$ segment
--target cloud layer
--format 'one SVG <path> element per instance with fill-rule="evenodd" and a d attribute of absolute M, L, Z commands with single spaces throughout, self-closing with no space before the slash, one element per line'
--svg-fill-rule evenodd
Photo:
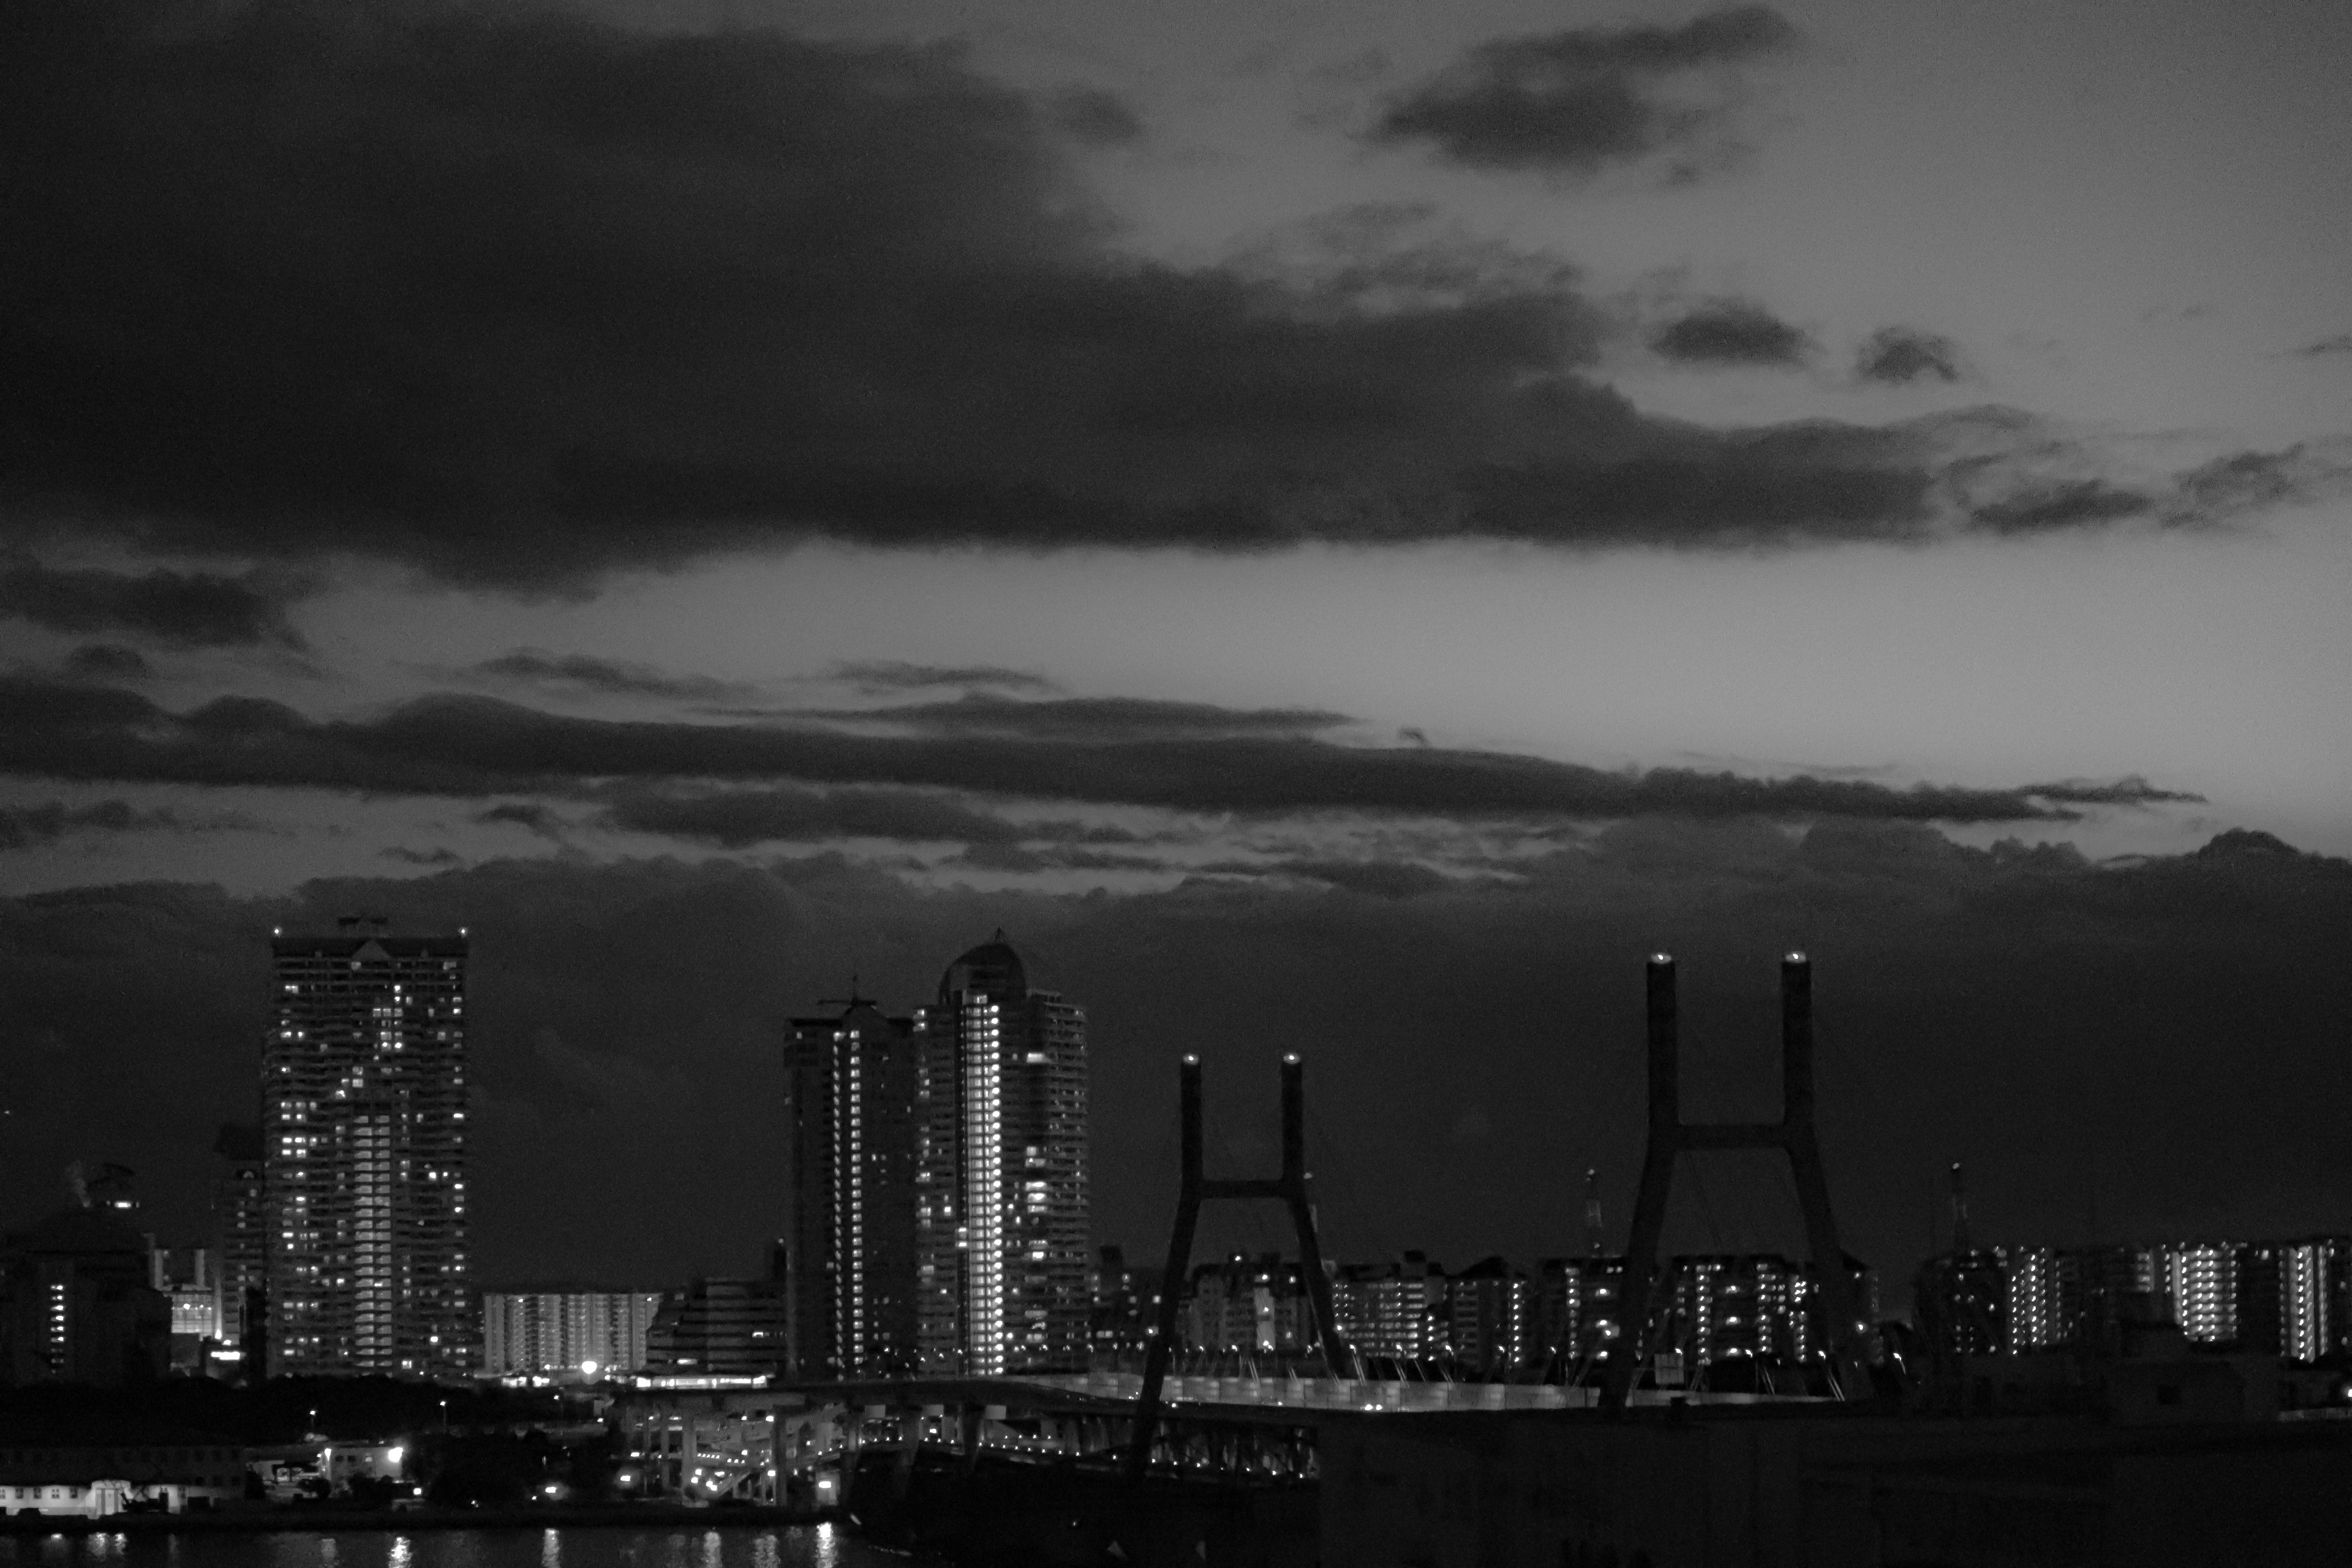
<path fill-rule="evenodd" d="M 770 30 L 648 37 L 551 14 L 457 6 L 200 5 L 194 0 L 24 0 L 0 66 L 0 135 L 26 154 L 0 195 L 0 226 L 41 241 L 0 249 L 0 525 L 37 544 L 108 527 L 137 546 L 289 559 L 338 549 L 393 559 L 450 577 L 544 589 L 716 551 L 824 535 L 866 544 L 1271 548 L 1310 539 L 1370 543 L 1487 537 L 1564 546 L 1712 546 L 1918 537 L 1973 525 L 1918 430 L 1821 423 L 1720 431 L 1646 416 L 1593 377 L 1601 318 L 1559 259 L 1408 241 L 1374 225 L 1344 265 L 1159 266 L 1128 257 L 1064 155 L 1068 136 L 1125 133 L 1106 100 L 1024 96 L 979 76 L 951 49 L 820 43 Z M 1576 33 L 1493 44 L 1392 110 L 1385 134 L 1434 137 L 1458 155 L 1511 161 L 1513 125 L 1570 163 L 1673 142 L 1712 114 L 1654 96 L 1789 47 L 1788 25 L 1753 7 L 1669 27 Z M 49 573 L 16 588 L 21 614 L 189 640 L 288 640 L 282 620 L 209 578 L 219 610 L 189 620 Z"/>
<path fill-rule="evenodd" d="M 639 721 L 563 716 L 482 697 L 425 697 L 372 718 L 315 721 L 281 703 L 232 696 L 181 714 L 121 689 L 0 678 L 0 772 L 89 782 L 271 786 L 464 797 L 524 791 L 585 793 L 612 781 L 717 781 L 955 790 L 1000 796 L 1211 812 L 1373 811 L 1465 816 L 1609 818 L 1649 815 L 1986 822 L 2064 819 L 2082 785 L 1985 789 L 1799 777 L 1768 779 L 1684 769 L 1612 772 L 1528 756 L 1413 744 L 1387 747 L 1345 745 L 1312 734 L 1342 716 L 1097 699 L 1049 700 L 1024 704 L 997 698 L 857 715 L 883 719 L 911 713 L 898 735 L 816 723 Z M 714 832 L 711 813 L 748 812 L 744 823 L 793 821 L 789 806 L 675 800 L 624 809 L 700 816 L 691 836 L 747 842 L 750 827 Z"/>
<path fill-rule="evenodd" d="M 286 616 L 293 585 L 263 572 L 236 576 L 164 570 L 128 573 L 94 569 L 59 570 L 27 561 L 0 567 L 0 616 L 17 616 L 47 629 L 69 634 L 125 633 L 175 646 L 301 648 L 303 641 Z"/>
<path fill-rule="evenodd" d="M 1672 149 L 1686 149 L 1719 125 L 1737 93 L 1736 68 L 1792 50 L 1800 40 L 1796 29 L 1776 12 L 1760 5 L 1710 12 L 1678 26 L 1580 28 L 1488 41 L 1389 103 L 1370 134 L 1374 141 L 1425 143 L 1450 161 L 1478 167 L 1540 170 L 1580 175 Z"/>

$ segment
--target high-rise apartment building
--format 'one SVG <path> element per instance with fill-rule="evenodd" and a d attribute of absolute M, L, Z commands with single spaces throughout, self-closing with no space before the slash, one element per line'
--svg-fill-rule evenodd
<path fill-rule="evenodd" d="M 380 921 L 343 920 L 336 935 L 276 937 L 274 1016 L 263 1055 L 265 1216 L 270 1369 L 290 1374 L 371 1373 L 427 1377 L 472 1375 L 478 1363 L 467 1240 L 465 987 L 467 945 L 465 936 L 393 937 Z"/>
<path fill-rule="evenodd" d="M 1087 1066 L 1085 1014 L 1057 994 L 1031 987 L 1022 961 L 1001 933 L 955 960 L 941 980 L 936 1003 L 914 1019 L 922 1044 L 918 1089 L 918 1330 L 924 1371 L 974 1375 L 1085 1368 L 1088 1317 Z"/>
<path fill-rule="evenodd" d="M 662 1305 L 663 1292 L 611 1290 L 574 1286 L 552 1286 L 541 1289 L 484 1292 L 482 1310 L 482 1371 L 488 1375 L 541 1375 L 574 1373 L 605 1375 L 636 1372 L 647 1363 L 647 1335 Z"/>
<path fill-rule="evenodd" d="M 885 1016 L 871 1001 L 853 997 L 837 1018 L 794 1018 L 787 1055 L 791 1134 L 792 1231 L 788 1241 L 793 1370 L 799 1377 L 885 1377 L 912 1373 L 919 1365 L 918 1228 L 924 1201 L 919 1139 L 932 1090 L 923 1070 L 926 1057 L 913 1018 Z"/>

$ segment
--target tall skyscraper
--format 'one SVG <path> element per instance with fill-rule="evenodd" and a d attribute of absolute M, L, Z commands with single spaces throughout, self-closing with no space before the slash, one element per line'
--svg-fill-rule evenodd
<path fill-rule="evenodd" d="M 918 1294 L 920 1132 L 929 1093 L 922 1071 L 924 1057 L 914 1019 L 887 1017 L 866 998 L 851 997 L 839 1017 L 793 1019 L 788 1054 L 793 1219 L 789 1242 L 793 1368 L 802 1377 L 874 1377 L 908 1374 L 919 1365 Z"/>
<path fill-rule="evenodd" d="M 1088 1310 L 1087 1072 L 1084 1014 L 1057 994 L 1030 987 L 1022 961 L 1000 933 L 956 959 L 942 978 L 936 1004 L 914 1020 L 921 1041 L 918 1142 L 919 1332 L 924 1370 L 973 1375 L 1085 1368 Z"/>
<path fill-rule="evenodd" d="M 466 1377 L 476 1370 L 476 1324 L 468 1286 L 465 1016 L 466 937 L 392 937 L 380 921 L 343 920 L 335 936 L 277 937 L 275 1016 L 263 1054 L 264 1163 L 270 1362 L 274 1372 L 301 1374 L 367 1373 Z"/>

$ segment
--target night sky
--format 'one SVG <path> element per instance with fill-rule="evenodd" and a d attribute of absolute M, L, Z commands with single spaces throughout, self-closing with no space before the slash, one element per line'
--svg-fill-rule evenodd
<path fill-rule="evenodd" d="M 167 1240 L 202 1233 L 218 1121 L 253 1117 L 270 931 L 361 912 L 473 933 L 477 1252 L 486 1283 L 572 1276 L 651 1287 L 753 1267 L 778 1215 L 782 1024 L 850 984 L 905 1009 L 996 927 L 1091 1016 L 1097 1237 L 1156 1254 L 1173 1196 L 1175 1056 L 1210 1064 L 1213 1163 L 1271 1162 L 1276 1057 L 1304 1053 L 1327 1250 L 1535 1258 L 1578 1247 L 1586 1165 L 1622 1227 L 1640 1153 L 1642 955 L 1680 955 L 1694 1115 L 1772 1114 L 1777 954 L 1815 956 L 1826 1155 L 1848 1243 L 1899 1287 L 1932 1240 L 1944 1166 L 1968 1162 L 1979 1236 L 2019 1241 L 2352 1230 L 2352 13 L 2335 0 L 1899 0 L 1746 6 L 1032 0 L 609 0 L 566 8 L 298 0 L 14 0 L 0 35 L 0 1218 L 54 1205 L 71 1159 L 129 1163 Z M 1737 1159 L 1683 1186 L 1670 1246 L 1800 1250 L 1786 1179 Z M 1272 1216 L 1213 1231 L 1208 1245 L 1276 1246 Z"/>

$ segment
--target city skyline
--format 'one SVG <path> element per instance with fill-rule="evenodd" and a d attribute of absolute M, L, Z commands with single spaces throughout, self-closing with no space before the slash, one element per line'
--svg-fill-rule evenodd
<path fill-rule="evenodd" d="M 1315 1076 L 1314 1160 L 1334 1256 L 1572 1254 L 1586 1168 L 1622 1218 L 1640 1154 L 1639 962 L 1662 948 L 1687 963 L 1693 1115 L 1738 1120 L 1769 1103 L 1757 1013 L 1778 952 L 1822 963 L 1822 1135 L 1843 1229 L 1898 1291 L 1933 1245 L 1948 1163 L 1975 1172 L 1984 1232 L 2027 1239 L 2331 1234 L 2352 1210 L 2339 1109 L 2352 1095 L 2352 254 L 2336 216 L 2352 184 L 2352 14 L 2321 0 L 1938 6 L 1180 0 L 1142 12 L 1050 0 L 543 0 L 515 6 L 30 0 L 0 71 L 0 137 L 30 149 L 0 223 L 45 240 L 0 257 L 0 1197 L 37 1214 L 71 1160 L 138 1165 L 158 1225 L 194 1231 L 270 1012 L 266 932 L 381 911 L 405 931 L 473 931 L 467 1053 L 473 1262 L 486 1278 L 753 1274 L 788 1197 L 766 1143 L 787 1090 L 777 1041 L 851 976 L 897 1006 L 931 996 L 940 957 L 998 928 L 1087 1010 L 1095 1236 L 1148 1249 L 1171 1205 L 1172 1062 L 1197 1049 L 1234 1165 L 1263 1165 L 1265 1075 L 1293 1050 Z M 1716 1194 L 1727 1251 L 1790 1248 L 1795 1219 L 1773 1177 L 1748 1172 Z M 1685 1206 L 1667 1247 L 1709 1251 L 1707 1215 Z"/>

